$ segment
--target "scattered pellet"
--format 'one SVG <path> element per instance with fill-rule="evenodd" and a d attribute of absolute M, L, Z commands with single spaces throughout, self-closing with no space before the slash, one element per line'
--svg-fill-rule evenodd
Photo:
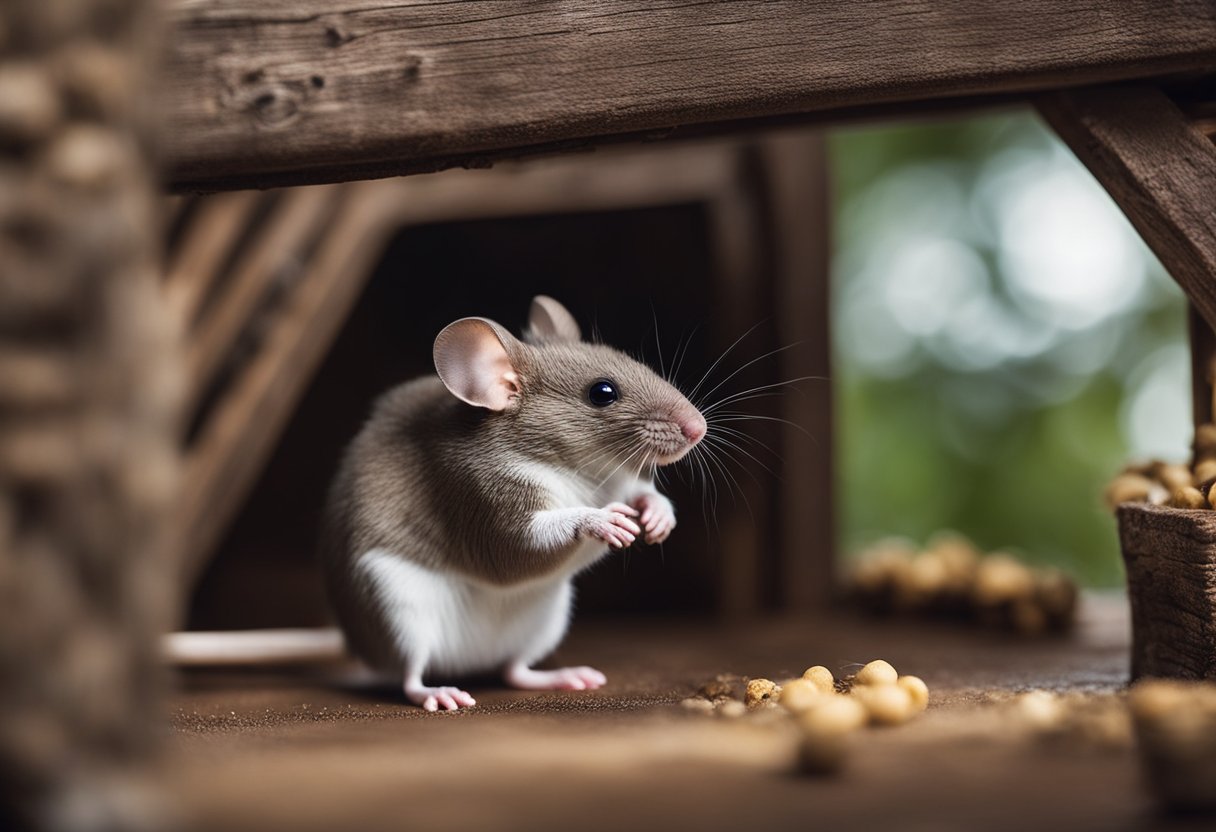
<path fill-rule="evenodd" d="M 1031 594 L 1034 588 L 1034 579 L 1030 569 L 1008 554 L 991 554 L 981 562 L 977 570 L 972 592 L 974 601 L 981 606 L 993 606 L 1016 601 Z"/>
<path fill-rule="evenodd" d="M 938 533 L 920 554 L 907 555 L 904 549 L 887 542 L 861 556 L 857 569 L 866 579 L 852 582 L 853 597 L 874 612 L 912 612 L 926 616 L 960 618 L 1029 635 L 1068 630 L 1075 620 L 1077 589 L 1075 582 L 1056 567 L 1029 567 L 1008 553 L 998 552 L 984 555 L 958 533 Z M 1164 491 L 1164 487 L 1136 473 L 1144 487 Z"/>
<path fill-rule="evenodd" d="M 896 684 L 908 692 L 916 712 L 924 711 L 928 707 L 929 693 L 928 688 L 925 682 L 917 676 L 906 675 L 898 677 Z"/>
<path fill-rule="evenodd" d="M 854 677 L 854 683 L 861 686 L 876 685 L 894 685 L 898 678 L 898 673 L 892 665 L 884 660 L 879 659 L 870 662 L 861 668 Z"/>
<path fill-rule="evenodd" d="M 697 697 L 685 698 L 680 703 L 682 708 L 691 712 L 698 713 L 710 713 L 714 711 L 714 707 L 713 703 L 706 699 Z"/>
<path fill-rule="evenodd" d="M 871 722 L 878 725 L 899 725 L 911 719 L 918 711 L 914 704 L 909 691 L 895 683 L 884 683 L 854 687 L 853 694 L 867 712 Z"/>
<path fill-rule="evenodd" d="M 865 725 L 868 717 L 866 708 L 856 699 L 849 695 L 831 694 L 823 697 L 798 717 L 799 725 L 803 730 L 815 733 L 848 733 Z"/>
<path fill-rule="evenodd" d="M 745 692 L 744 702 L 750 708 L 758 707 L 775 699 L 781 692 L 781 687 L 769 679 L 759 678 L 748 681 Z"/>
<path fill-rule="evenodd" d="M 726 718 L 737 718 L 745 715 L 748 711 L 747 707 L 744 703 L 737 700 L 726 700 L 717 705 L 716 712 L 719 716 Z"/>
<path fill-rule="evenodd" d="M 829 669 L 823 666 L 817 665 L 811 667 L 804 671 L 802 678 L 814 684 L 819 691 L 825 693 L 832 693 L 835 689 L 835 680 L 833 675 Z"/>
<path fill-rule="evenodd" d="M 782 707 L 793 713 L 799 713 L 811 707 L 822 697 L 830 694 L 825 692 L 813 682 L 804 678 L 799 678 L 782 684 L 778 700 Z"/>
<path fill-rule="evenodd" d="M 1060 724 L 1064 716 L 1064 708 L 1058 697 L 1050 692 L 1042 690 L 1036 690 L 1022 694 L 1015 699 L 1013 704 L 1018 717 L 1029 727 L 1036 729 L 1053 728 Z"/>
<path fill-rule="evenodd" d="M 1139 747 L 1141 762 L 1151 788 L 1158 800 L 1171 809 L 1192 812 L 1216 812 L 1216 684 L 1209 682 L 1188 682 L 1169 680 L 1145 680 L 1133 686 L 1127 699 Z"/>

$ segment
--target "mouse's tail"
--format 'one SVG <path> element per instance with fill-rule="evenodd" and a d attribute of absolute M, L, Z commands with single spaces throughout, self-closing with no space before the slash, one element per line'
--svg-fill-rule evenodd
<path fill-rule="evenodd" d="M 181 632 L 170 633 L 163 637 L 161 647 L 162 655 L 168 663 L 179 666 L 193 666 L 309 664 L 341 661 L 349 656 L 341 632 L 335 628 L 317 628 L 313 629 L 266 629 L 245 631 Z"/>

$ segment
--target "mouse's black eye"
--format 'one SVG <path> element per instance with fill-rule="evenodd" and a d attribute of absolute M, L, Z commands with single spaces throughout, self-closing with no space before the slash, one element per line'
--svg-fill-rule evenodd
<path fill-rule="evenodd" d="M 615 383 L 607 379 L 601 379 L 592 383 L 588 390 L 587 395 L 589 402 L 593 405 L 599 407 L 605 407 L 617 401 L 619 396 Z"/>

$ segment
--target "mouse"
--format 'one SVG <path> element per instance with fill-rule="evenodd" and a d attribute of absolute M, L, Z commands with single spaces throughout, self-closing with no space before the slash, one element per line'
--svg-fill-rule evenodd
<path fill-rule="evenodd" d="M 677 525 L 673 503 L 655 487 L 655 469 L 682 460 L 707 434 L 707 420 L 684 394 L 648 366 L 607 345 L 586 341 L 574 316 L 560 302 L 544 295 L 533 298 L 521 338 L 483 316 L 461 318 L 443 328 L 432 343 L 435 373 L 388 389 L 373 405 L 371 415 L 345 451 L 329 491 L 322 522 L 320 558 L 330 604 L 350 650 L 374 670 L 395 675 L 409 701 L 429 711 L 463 709 L 477 704 L 468 691 L 442 682 L 470 674 L 499 673 L 509 687 L 527 690 L 591 690 L 606 684 L 604 673 L 585 665 L 542 670 L 534 666 L 554 650 L 567 632 L 574 595 L 573 578 L 612 552 L 640 543 L 661 544 Z"/>

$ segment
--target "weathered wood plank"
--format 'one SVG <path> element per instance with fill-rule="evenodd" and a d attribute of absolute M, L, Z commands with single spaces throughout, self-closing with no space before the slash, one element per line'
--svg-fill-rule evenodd
<path fill-rule="evenodd" d="M 1161 92 L 1153 87 L 1140 86 L 1127 88 L 1103 88 L 1051 94 L 1040 102 L 1040 111 L 1112 196 L 1210 326 L 1216 329 L 1216 146 Z"/>
<path fill-rule="evenodd" d="M 505 155 L 588 143 L 620 136 L 664 135 L 679 128 L 922 100 L 1028 92 L 1216 67 L 1216 5 L 1206 0 L 1114 0 L 1059 3 L 1054 0 L 942 0 L 937 3 L 800 1 L 577 0 L 524 4 L 495 0 L 452 2 L 380 2 L 368 0 L 171 0 L 172 34 L 165 66 L 160 108 L 167 179 L 176 188 L 226 188 L 340 180 L 487 162 Z"/>

